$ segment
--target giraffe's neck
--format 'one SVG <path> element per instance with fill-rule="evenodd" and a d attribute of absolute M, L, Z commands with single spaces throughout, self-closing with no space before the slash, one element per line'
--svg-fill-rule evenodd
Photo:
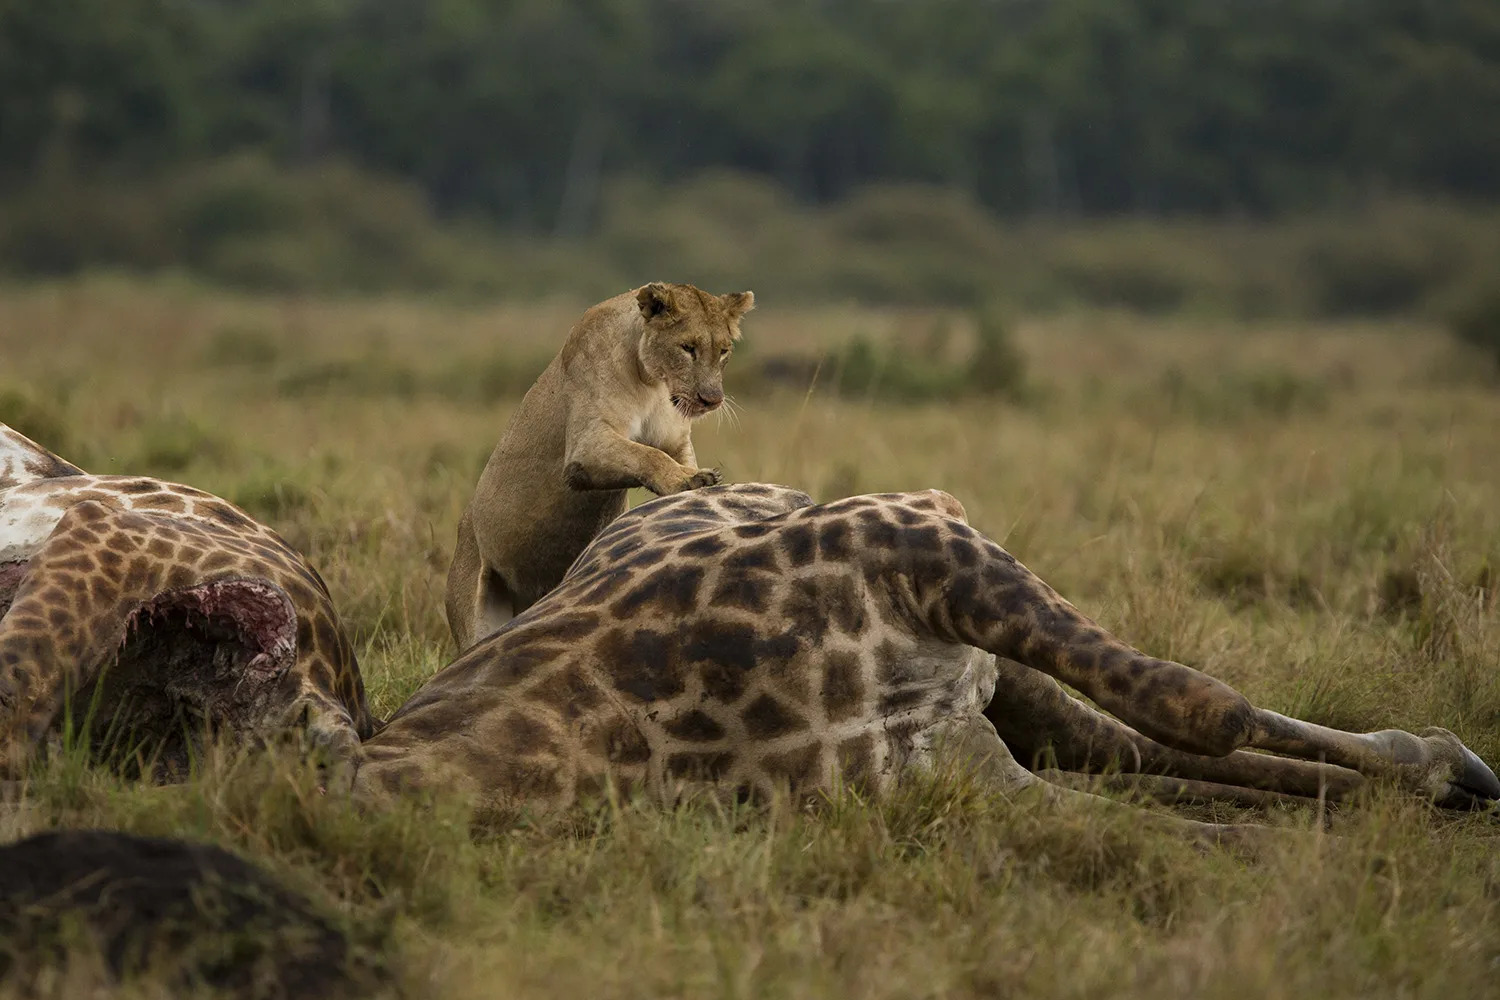
<path fill-rule="evenodd" d="M 30 558 L 56 527 L 66 509 L 64 505 L 58 503 L 52 490 L 36 489 L 34 485 L 19 488 L 0 494 L 0 564 L 24 562 Z"/>

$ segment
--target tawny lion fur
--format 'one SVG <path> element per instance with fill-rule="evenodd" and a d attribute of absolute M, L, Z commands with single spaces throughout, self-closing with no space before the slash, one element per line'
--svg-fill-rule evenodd
<path fill-rule="evenodd" d="M 640 485 L 661 496 L 718 484 L 719 470 L 698 468 L 690 436 L 691 422 L 723 404 L 723 369 L 740 334 L 739 319 L 754 306 L 750 291 L 714 296 L 687 284 L 652 283 L 594 305 L 571 330 L 563 347 L 527 393 L 487 463 L 461 520 L 445 593 L 449 627 L 460 652 L 490 634 L 552 589 L 593 537 L 626 509 L 626 490 Z"/>

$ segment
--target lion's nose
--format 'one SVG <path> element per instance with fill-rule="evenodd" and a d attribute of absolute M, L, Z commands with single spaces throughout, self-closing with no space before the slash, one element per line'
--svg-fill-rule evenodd
<path fill-rule="evenodd" d="M 699 390 L 697 394 L 699 403 L 705 407 L 712 408 L 718 406 L 723 400 L 723 394 L 722 390 L 714 391 L 713 390 L 707 391 Z"/>

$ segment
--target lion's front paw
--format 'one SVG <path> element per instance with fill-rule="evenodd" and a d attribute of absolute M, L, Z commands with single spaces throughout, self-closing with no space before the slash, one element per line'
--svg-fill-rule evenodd
<path fill-rule="evenodd" d="M 711 469 L 701 469 L 688 478 L 683 488 L 685 490 L 693 490 L 718 485 L 722 480 L 721 471 L 716 468 Z"/>

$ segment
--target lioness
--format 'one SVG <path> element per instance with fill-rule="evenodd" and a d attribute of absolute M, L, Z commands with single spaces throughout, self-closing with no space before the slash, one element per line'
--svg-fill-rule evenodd
<path fill-rule="evenodd" d="M 625 510 L 627 488 L 643 486 L 660 496 L 713 485 L 721 481 L 718 469 L 698 469 L 690 435 L 691 422 L 719 407 L 724 399 L 721 373 L 740 335 L 739 320 L 755 304 L 752 291 L 715 296 L 687 284 L 652 283 L 592 306 L 569 334 L 563 348 L 528 391 L 491 456 L 462 517 L 446 588 L 446 610 L 451 631 L 460 652 L 490 634 L 552 589 L 596 533 Z"/>

